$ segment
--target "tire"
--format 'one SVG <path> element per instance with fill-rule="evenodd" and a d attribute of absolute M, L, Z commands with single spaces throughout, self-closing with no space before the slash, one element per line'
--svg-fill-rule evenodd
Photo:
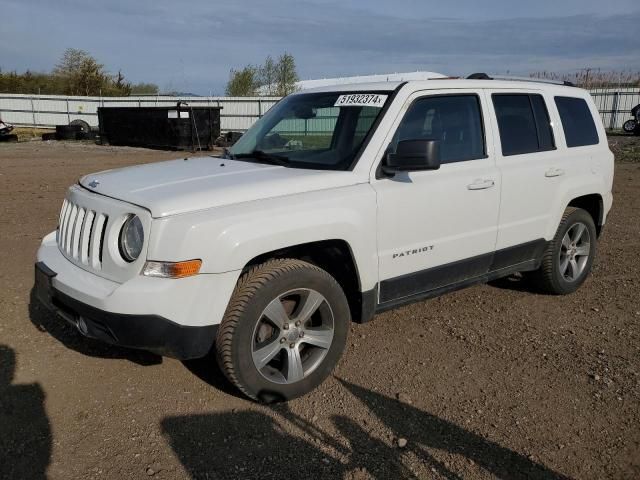
<path fill-rule="evenodd" d="M 295 259 L 277 259 L 255 266 L 241 276 L 237 284 L 218 331 L 216 342 L 216 353 L 219 366 L 230 381 L 246 395 L 255 400 L 266 403 L 290 400 L 305 394 L 320 385 L 335 367 L 345 349 L 351 320 L 349 306 L 343 290 L 332 276 L 317 266 Z"/>
<path fill-rule="evenodd" d="M 82 131 L 78 125 L 56 125 L 56 138 L 59 140 L 77 140 Z"/>
<path fill-rule="evenodd" d="M 43 133 L 42 136 L 42 140 L 45 141 L 57 140 L 57 138 L 56 133 L 52 132 L 47 132 L 49 133 Z"/>
<path fill-rule="evenodd" d="M 547 293 L 558 295 L 564 295 L 576 291 L 585 280 L 590 272 L 596 252 L 596 230 L 593 218 L 587 211 L 573 207 L 568 207 L 565 211 L 553 240 L 548 245 L 543 255 L 541 266 L 537 271 L 531 273 L 529 277 L 539 289 Z"/>
<path fill-rule="evenodd" d="M 636 129 L 638 126 L 637 122 L 634 120 L 628 120 L 623 124 L 623 128 L 624 132 L 629 133 L 634 133 Z"/>
<path fill-rule="evenodd" d="M 86 135 L 91 133 L 91 128 L 89 124 L 85 121 L 81 119 L 75 119 L 68 124 L 71 126 L 76 126 L 80 128 L 81 133 Z"/>

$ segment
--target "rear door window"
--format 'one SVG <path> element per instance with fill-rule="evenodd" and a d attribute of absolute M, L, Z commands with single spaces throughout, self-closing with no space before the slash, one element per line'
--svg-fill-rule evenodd
<path fill-rule="evenodd" d="M 568 148 L 592 145 L 599 144 L 599 139 L 596 127 L 591 112 L 587 103 L 584 99 L 571 97 L 555 97 L 555 102 L 559 112 Z"/>
<path fill-rule="evenodd" d="M 551 150 L 555 148 L 554 138 L 547 109 L 542 95 L 518 94 L 493 94 L 492 98 L 498 123 L 503 157 Z"/>

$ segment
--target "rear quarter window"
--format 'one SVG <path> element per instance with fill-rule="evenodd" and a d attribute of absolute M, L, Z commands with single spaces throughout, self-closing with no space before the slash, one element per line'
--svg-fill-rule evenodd
<path fill-rule="evenodd" d="M 592 145 L 599 144 L 599 139 L 596 126 L 590 109 L 586 101 L 582 98 L 568 97 L 555 97 L 555 102 L 560 116 L 568 148 Z"/>

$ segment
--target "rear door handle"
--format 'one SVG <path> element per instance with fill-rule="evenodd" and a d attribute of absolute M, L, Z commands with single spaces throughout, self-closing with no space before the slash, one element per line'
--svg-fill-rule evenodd
<path fill-rule="evenodd" d="M 545 176 L 549 178 L 554 177 L 556 177 L 564 175 L 565 171 L 562 169 L 557 168 L 553 167 L 554 168 L 551 168 L 545 172 Z"/>
<path fill-rule="evenodd" d="M 492 188 L 495 184 L 494 180 L 488 179 L 484 179 L 486 180 L 478 180 L 474 181 L 474 183 L 467 185 L 467 189 L 472 190 L 481 190 L 485 189 Z"/>

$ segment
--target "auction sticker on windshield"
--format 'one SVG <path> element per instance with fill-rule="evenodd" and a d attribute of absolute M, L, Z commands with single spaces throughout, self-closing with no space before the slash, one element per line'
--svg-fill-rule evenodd
<path fill-rule="evenodd" d="M 340 95 L 333 106 L 339 107 L 344 106 L 366 106 L 382 108 L 388 96 L 387 95 L 373 94 L 349 94 L 345 95 Z"/>

